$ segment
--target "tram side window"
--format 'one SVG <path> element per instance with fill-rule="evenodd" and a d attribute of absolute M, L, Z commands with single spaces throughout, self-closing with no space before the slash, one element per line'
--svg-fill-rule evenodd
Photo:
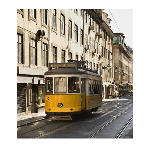
<path fill-rule="evenodd" d="M 101 95 L 102 93 L 102 87 L 101 82 L 100 80 L 99 89 Z"/>
<path fill-rule="evenodd" d="M 95 95 L 96 93 L 96 81 L 94 79 L 93 84 L 93 89 Z"/>
<path fill-rule="evenodd" d="M 65 77 L 55 77 L 55 82 L 54 87 L 55 85 L 54 90 L 55 88 L 54 92 L 57 93 L 66 93 L 67 91 L 67 78 Z"/>
<path fill-rule="evenodd" d="M 100 87 L 100 81 L 97 81 L 97 94 L 100 94 L 100 90 L 99 85 Z"/>
<path fill-rule="evenodd" d="M 95 81 L 95 92 L 93 93 L 98 94 L 98 86 L 97 82 L 99 81 Z"/>
<path fill-rule="evenodd" d="M 80 93 L 79 82 L 79 78 L 77 77 L 68 77 L 68 93 Z"/>
<path fill-rule="evenodd" d="M 90 94 L 94 94 L 94 82 L 91 78 L 89 81 L 89 92 Z"/>
<path fill-rule="evenodd" d="M 53 93 L 53 78 L 52 77 L 47 79 L 46 80 L 46 92 Z"/>

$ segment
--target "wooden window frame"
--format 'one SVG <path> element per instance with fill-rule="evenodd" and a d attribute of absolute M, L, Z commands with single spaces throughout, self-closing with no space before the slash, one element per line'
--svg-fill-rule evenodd
<path fill-rule="evenodd" d="M 47 15 L 48 17 L 47 13 L 48 15 L 47 9 L 41 9 L 41 21 L 43 26 L 47 27 L 48 23 L 48 20 L 47 17 L 48 19 Z"/>
<path fill-rule="evenodd" d="M 37 65 L 37 43 L 36 39 L 31 38 L 30 41 L 30 65 L 38 66 Z M 35 55 L 33 58 L 33 48 L 35 51 Z M 33 40 L 35 42 L 35 46 L 33 46 Z"/>
<path fill-rule="evenodd" d="M 53 63 L 57 63 L 57 47 L 53 46 Z M 54 54 L 54 50 L 55 48 L 55 52 Z M 55 60 L 54 61 L 54 59 L 55 59 Z"/>
<path fill-rule="evenodd" d="M 69 20 L 68 31 L 69 39 L 72 39 L 72 22 L 73 21 Z"/>
<path fill-rule="evenodd" d="M 17 33 L 17 63 L 19 64 L 23 64 L 23 34 Z M 21 37 L 21 41 L 19 41 L 19 35 Z M 20 62 L 19 57 L 21 57 L 21 61 Z M 21 50 L 18 49 L 20 48 L 18 47 L 21 47 Z M 19 51 L 20 51 L 21 51 L 20 53 L 22 54 L 19 54 Z M 19 46 L 20 44 L 21 46 Z M 20 55 L 22 56 L 19 56 Z"/>
<path fill-rule="evenodd" d="M 65 35 L 65 15 L 61 13 L 61 15 L 60 19 L 61 17 L 60 21 L 60 25 L 61 29 L 60 30 L 62 35 Z"/>
<path fill-rule="evenodd" d="M 43 42 L 42 45 L 42 56 L 43 64 L 42 65 L 46 67 L 48 67 L 48 44 Z M 44 48 L 43 50 L 43 46 L 44 44 Z M 45 49 L 45 47 L 46 47 L 46 48 Z"/>
<path fill-rule="evenodd" d="M 56 9 L 53 9 L 52 16 L 52 25 L 53 29 L 57 30 L 57 20 L 56 13 Z M 54 12 L 55 12 L 55 13 L 54 14 Z"/>
<path fill-rule="evenodd" d="M 60 62 L 65 63 L 65 50 L 62 50 L 62 61 Z M 64 51 L 64 56 L 63 54 Z"/>
<path fill-rule="evenodd" d="M 75 41 L 78 42 L 78 25 L 75 24 L 75 31 L 74 29 L 75 35 Z"/>

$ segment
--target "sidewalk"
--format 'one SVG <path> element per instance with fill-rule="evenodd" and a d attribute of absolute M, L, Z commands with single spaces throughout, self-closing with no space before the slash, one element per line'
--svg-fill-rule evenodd
<path fill-rule="evenodd" d="M 44 116 L 42 117 L 46 116 L 45 112 L 41 112 L 39 113 L 34 113 L 26 115 L 26 114 L 18 116 L 17 117 L 17 121 L 25 120 L 30 118 Z"/>
<path fill-rule="evenodd" d="M 102 101 L 111 101 L 120 100 L 124 100 L 133 99 L 133 97 L 131 96 L 121 96 L 123 97 L 118 98 L 120 97 L 117 97 L 109 99 L 102 99 Z"/>

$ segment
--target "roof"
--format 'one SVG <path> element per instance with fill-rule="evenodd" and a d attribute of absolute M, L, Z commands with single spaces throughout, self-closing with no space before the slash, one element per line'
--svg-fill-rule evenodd
<path fill-rule="evenodd" d="M 48 75 L 61 74 L 84 74 L 84 72 L 78 70 L 73 68 L 54 68 L 56 69 L 52 69 L 44 73 L 44 75 Z"/>
<path fill-rule="evenodd" d="M 100 75 L 86 70 L 82 69 L 67 68 L 54 68 L 56 69 L 52 69 L 44 73 L 44 75 L 49 75 L 64 74 L 83 74 L 94 75 L 92 76 L 102 77 Z"/>

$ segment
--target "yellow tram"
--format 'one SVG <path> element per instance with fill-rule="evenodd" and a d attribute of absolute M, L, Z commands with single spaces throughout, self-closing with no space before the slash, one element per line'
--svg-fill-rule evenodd
<path fill-rule="evenodd" d="M 94 111 L 98 109 L 102 104 L 102 80 L 100 76 L 96 73 L 87 70 L 81 67 L 83 66 L 82 62 L 76 61 L 78 62 L 58 63 L 50 63 L 49 66 L 49 70 L 44 74 L 45 84 L 45 112 L 49 118 L 49 116 L 64 116 L 68 115 L 71 116 L 75 114 L 80 114 L 86 112 Z"/>

